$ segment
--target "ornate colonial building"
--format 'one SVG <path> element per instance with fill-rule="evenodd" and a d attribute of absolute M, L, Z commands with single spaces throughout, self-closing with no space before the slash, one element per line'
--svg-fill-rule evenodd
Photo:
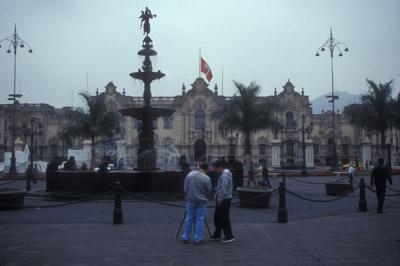
<path fill-rule="evenodd" d="M 198 78 L 187 88 L 183 83 L 181 95 L 171 97 L 152 97 L 151 102 L 152 106 L 172 108 L 176 110 L 172 117 L 161 118 L 154 122 L 156 147 L 158 151 L 158 165 L 162 168 L 172 143 L 179 154 L 186 156 L 191 163 L 204 156 L 210 162 L 219 157 L 233 155 L 242 161 L 244 140 L 241 132 L 220 130 L 217 122 L 212 115 L 218 107 L 227 103 L 232 98 L 219 95 L 217 85 L 212 90 L 202 78 Z M 275 89 L 274 95 L 259 98 L 260 103 L 269 98 L 283 106 L 282 110 L 276 114 L 284 128 L 280 131 L 262 130 L 252 135 L 252 153 L 254 162 L 265 162 L 270 166 L 278 168 L 293 168 L 301 166 L 303 162 L 303 145 L 305 145 L 306 167 L 323 167 L 327 165 L 327 160 L 333 149 L 332 128 L 332 111 L 313 114 L 309 97 L 304 94 L 304 90 L 297 91 L 289 79 L 280 91 Z M 23 104 L 18 106 L 17 133 L 22 141 L 28 142 L 27 136 L 22 129 L 28 127 L 30 117 L 35 117 L 41 133 L 36 135 L 37 155 L 46 160 L 56 155 L 66 155 L 66 146 L 82 146 L 82 139 L 63 139 L 62 132 L 65 121 L 65 115 L 71 108 L 58 109 L 46 104 Z M 376 132 L 368 132 L 352 126 L 342 113 L 336 112 L 335 117 L 335 140 L 338 157 L 343 163 L 348 161 L 375 162 L 381 156 L 387 158 L 388 154 L 381 149 L 380 139 Z M 136 162 L 137 130 L 141 123 L 133 118 L 120 116 L 123 129 L 122 135 L 110 140 L 106 140 L 107 148 L 103 147 L 100 153 L 105 153 L 113 150 L 117 152 L 117 157 L 124 157 L 127 162 L 132 165 Z M 143 98 L 127 96 L 124 89 L 121 94 L 111 81 L 100 94 L 104 96 L 109 110 L 116 112 L 122 108 L 143 106 Z M 3 141 L 0 150 L 10 149 L 10 132 L 12 105 L 0 105 L 0 137 Z M 399 164 L 398 141 L 398 132 L 387 132 L 387 147 L 390 147 L 393 165 Z"/>

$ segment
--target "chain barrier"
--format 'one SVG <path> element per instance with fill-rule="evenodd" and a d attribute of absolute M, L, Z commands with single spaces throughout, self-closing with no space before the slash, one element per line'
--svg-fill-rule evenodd
<path fill-rule="evenodd" d="M 10 184 L 15 182 L 19 180 L 11 180 L 13 181 L 9 181 L 4 183 L 0 183 L 0 186 Z"/>
<path fill-rule="evenodd" d="M 286 177 L 289 178 L 297 182 L 302 183 L 308 184 L 317 185 L 325 184 L 327 182 L 322 183 L 324 182 L 311 182 L 297 179 L 294 177 Z"/>
<path fill-rule="evenodd" d="M 126 194 L 142 200 L 157 204 L 171 207 L 180 208 L 185 208 L 185 205 L 170 203 L 152 199 L 138 194 L 127 190 L 122 188 L 122 192 Z"/>
<path fill-rule="evenodd" d="M 241 204 L 239 203 L 244 203 L 258 199 L 265 197 L 265 195 L 260 195 L 250 198 L 246 199 L 236 202 L 235 202 L 231 204 L 232 206 L 239 205 Z M 273 189 L 270 193 L 272 195 L 274 193 L 279 191 L 279 188 L 275 188 L 277 189 Z"/>
<path fill-rule="evenodd" d="M 400 192 L 400 190 L 399 189 L 395 189 L 391 187 L 387 187 L 387 189 L 388 189 L 395 192 Z"/>
<path fill-rule="evenodd" d="M 385 196 L 392 197 L 396 196 L 400 196 L 400 192 L 398 193 L 390 194 L 386 194 L 385 192 Z M 371 187 L 370 186 L 366 186 L 366 188 L 372 192 L 377 193 L 377 191 Z"/>
<path fill-rule="evenodd" d="M 166 206 L 178 208 L 186 208 L 186 205 L 170 203 L 152 199 L 124 189 L 121 190 L 128 195 L 130 195 L 139 199 L 153 203 Z M 246 202 L 254 200 L 265 197 L 265 195 L 258 195 L 258 196 L 246 199 L 239 202 L 233 202 L 231 205 L 231 206 L 240 205 L 241 202 Z M 270 192 L 270 194 L 272 194 L 278 191 L 278 187 Z M 217 207 L 214 205 L 210 205 L 206 207 L 211 209 Z"/>
<path fill-rule="evenodd" d="M 293 196 L 303 200 L 318 203 L 323 203 L 332 202 L 337 200 L 342 199 L 349 196 L 350 195 L 360 188 L 360 186 L 357 186 L 357 187 L 347 193 L 343 195 L 332 199 L 322 200 L 311 199 L 300 195 L 289 190 L 286 190 L 286 192 Z"/>
<path fill-rule="evenodd" d="M 47 208 L 60 207 L 77 204 L 94 200 L 98 199 L 108 194 L 110 194 L 114 191 L 112 190 L 110 190 L 103 193 L 98 194 L 88 198 L 76 201 L 62 203 L 49 205 L 25 205 L 21 206 L 21 208 L 26 209 L 38 209 Z M 19 205 L 13 205 L 0 203 L 0 207 L 19 207 Z"/>

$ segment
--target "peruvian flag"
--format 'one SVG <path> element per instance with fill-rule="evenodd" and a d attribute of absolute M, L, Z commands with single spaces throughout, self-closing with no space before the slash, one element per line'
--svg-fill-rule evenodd
<path fill-rule="evenodd" d="M 201 56 L 201 72 L 205 74 L 208 81 L 209 83 L 212 78 L 213 77 L 212 72 L 209 66 L 203 58 Z"/>

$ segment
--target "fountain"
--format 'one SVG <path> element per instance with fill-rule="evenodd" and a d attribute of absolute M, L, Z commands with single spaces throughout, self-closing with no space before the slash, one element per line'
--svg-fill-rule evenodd
<path fill-rule="evenodd" d="M 153 48 L 152 40 L 149 35 L 150 31 L 150 19 L 151 19 L 157 16 L 152 14 L 150 10 L 146 7 L 145 11 L 142 11 L 141 20 L 141 28 L 143 25 L 143 33 L 145 36 L 143 40 L 142 48 L 137 54 L 144 57 L 141 69 L 130 74 L 131 77 L 137 80 L 141 80 L 144 84 L 144 94 L 143 92 L 144 105 L 140 107 L 129 108 L 120 110 L 121 114 L 125 116 L 133 117 L 141 121 L 141 125 L 138 131 L 139 147 L 137 151 L 137 170 L 142 171 L 151 171 L 156 170 L 156 151 L 154 148 L 154 134 L 153 121 L 165 116 L 170 116 L 176 111 L 172 109 L 152 107 L 150 104 L 152 96 L 151 90 L 150 88 L 153 81 L 163 78 L 166 75 L 160 71 L 154 72 L 153 69 L 150 57 L 158 54 Z"/>
<path fill-rule="evenodd" d="M 142 107 L 135 107 L 119 110 L 122 115 L 135 118 L 141 121 L 141 125 L 138 131 L 139 146 L 137 150 L 137 167 L 133 171 L 117 170 L 113 170 L 97 173 L 93 171 L 57 171 L 51 170 L 47 172 L 46 190 L 49 192 L 86 192 L 97 193 L 107 191 L 112 189 L 115 181 L 119 181 L 124 189 L 136 192 L 153 192 L 170 194 L 174 195 L 183 194 L 183 185 L 184 179 L 189 169 L 179 170 L 181 157 L 176 148 L 172 144 L 166 149 L 165 156 L 166 164 L 163 170 L 156 168 L 157 154 L 154 144 L 154 134 L 153 121 L 164 116 L 171 116 L 175 110 L 171 109 L 152 107 L 151 102 L 152 95 L 150 87 L 152 82 L 166 76 L 160 71 L 154 72 L 152 66 L 151 57 L 158 54 L 153 48 L 152 40 L 149 35 L 150 31 L 150 19 L 155 17 L 147 7 L 140 17 L 143 28 L 144 37 L 142 45 L 143 49 L 138 52 L 139 56 L 144 56 L 142 67 L 136 72 L 131 73 L 130 76 L 135 79 L 140 80 L 144 83 L 144 91 L 143 95 L 144 103 Z M 212 179 L 215 185 L 216 181 L 216 174 Z"/>

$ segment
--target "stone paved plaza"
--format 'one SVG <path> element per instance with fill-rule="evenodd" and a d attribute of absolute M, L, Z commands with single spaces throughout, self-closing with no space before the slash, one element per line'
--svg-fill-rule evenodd
<path fill-rule="evenodd" d="M 300 200 L 287 194 L 287 201 L 289 224 L 276 224 L 278 198 L 275 192 L 271 200 L 271 208 L 262 210 L 241 208 L 235 205 L 231 212 L 234 232 L 237 242 L 230 244 L 223 244 L 206 241 L 201 245 L 183 244 L 174 238 L 183 213 L 181 209 L 141 201 L 127 200 L 123 201 L 124 225 L 112 225 L 113 202 L 109 200 L 101 200 L 62 207 L 29 209 L 0 212 L 0 265 L 190 265 L 397 265 L 400 260 L 400 197 L 387 197 L 384 214 L 375 214 L 376 202 L 373 194 L 367 190 L 368 213 L 358 213 L 358 190 L 354 195 L 329 203 L 316 203 Z M 313 185 L 298 182 L 288 178 L 287 187 L 292 191 L 313 199 L 328 199 L 333 197 L 326 196 L 323 185 Z M 47 205 L 55 203 L 27 196 L 26 205 Z M 326 177 L 308 177 L 306 181 L 315 182 L 327 181 Z M 44 189 L 44 182 L 40 181 L 32 187 L 35 192 Z M 24 181 L 17 181 L 8 186 L 24 187 Z M 208 211 L 208 220 L 212 222 L 213 209 Z M 398 189 L 398 177 L 394 177 L 394 188 Z M 278 186 L 278 180 L 273 180 L 273 186 Z M 0 184 L 7 181 L 1 179 Z M 176 205 L 182 201 L 174 201 Z"/>

